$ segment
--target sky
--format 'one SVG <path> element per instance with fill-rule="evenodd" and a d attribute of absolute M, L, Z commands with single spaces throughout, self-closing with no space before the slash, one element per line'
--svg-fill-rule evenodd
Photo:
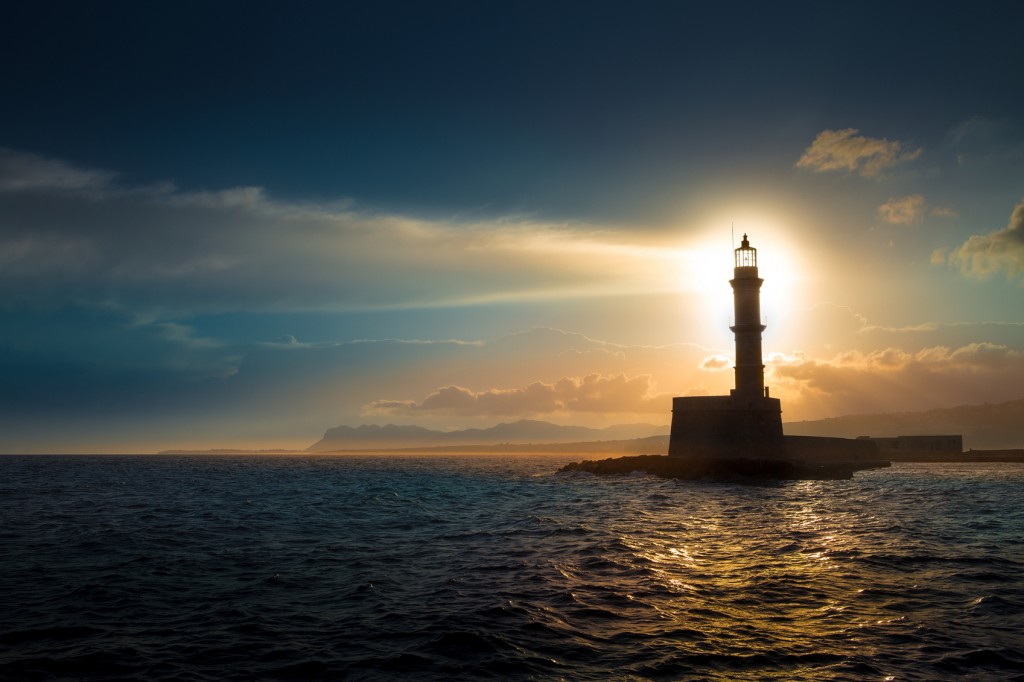
<path fill-rule="evenodd" d="M 333 426 L 396 423 L 450 430 L 529 418 L 567 424 L 669 423 L 672 396 L 726 393 L 732 385 L 731 252 L 745 232 L 760 257 L 766 379 L 789 421 L 871 412 L 912 411 L 1024 398 L 1024 5 L 1018 2 L 929 3 L 597 2 L 178 2 L 22 2 L 6 9 L 0 39 L 0 452 L 148 452 L 168 448 L 305 448 Z"/>

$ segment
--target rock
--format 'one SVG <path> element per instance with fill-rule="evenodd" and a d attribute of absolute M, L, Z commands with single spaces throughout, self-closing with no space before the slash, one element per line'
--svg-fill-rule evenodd
<path fill-rule="evenodd" d="M 760 480 L 827 480 L 850 479 L 855 471 L 890 466 L 888 461 L 876 460 L 864 462 L 841 461 L 837 462 L 819 462 L 779 459 L 749 458 L 697 458 L 671 457 L 660 455 L 640 455 L 570 463 L 558 471 L 563 472 L 581 471 L 601 475 L 622 475 L 640 471 L 661 477 L 691 480 L 706 478 Z"/>

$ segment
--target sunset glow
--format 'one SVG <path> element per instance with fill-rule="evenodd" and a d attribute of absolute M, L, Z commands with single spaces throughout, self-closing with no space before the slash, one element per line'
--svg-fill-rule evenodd
<path fill-rule="evenodd" d="M 911 8 L 852 16 L 840 10 L 773 12 L 755 5 L 721 9 L 657 3 L 643 11 L 556 7 L 540 14 L 507 5 L 468 12 L 298 9 L 292 19 L 250 12 L 128 12 L 116 30 L 88 6 L 16 11 L 17 35 L 3 44 L 8 65 L 0 140 L 0 263 L 3 450 L 11 452 L 124 451 L 184 447 L 308 447 L 329 428 L 386 422 L 441 429 L 484 428 L 521 418 L 598 427 L 622 423 L 668 424 L 671 397 L 727 392 L 732 376 L 732 251 L 746 233 L 759 255 L 767 380 L 786 401 L 786 420 L 816 419 L 867 411 L 909 411 L 1024 398 L 1024 247 L 1024 103 L 1017 83 L 1024 56 L 1009 16 L 950 12 L 923 29 Z"/>
<path fill-rule="evenodd" d="M 1024 1 L 959 2 L 551 1 L 23 0 L 4 4 L 0 32 L 0 680 L 341 680 L 441 682 L 484 680 L 935 680 L 1024 680 Z"/>

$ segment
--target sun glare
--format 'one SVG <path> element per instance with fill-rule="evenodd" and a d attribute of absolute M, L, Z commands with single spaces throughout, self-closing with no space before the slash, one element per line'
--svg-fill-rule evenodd
<path fill-rule="evenodd" d="M 678 286 L 680 291 L 696 295 L 701 302 L 702 318 L 714 325 L 721 320 L 725 335 L 729 335 L 727 328 L 732 322 L 732 290 L 728 283 L 732 279 L 734 263 L 733 249 L 738 248 L 744 234 L 748 235 L 751 244 L 757 251 L 759 273 L 764 282 L 761 292 L 762 319 L 768 326 L 765 340 L 770 340 L 773 332 L 781 331 L 772 323 L 782 320 L 791 310 L 805 306 L 807 297 L 805 287 L 808 280 L 808 266 L 795 244 L 794 230 L 780 221 L 738 213 L 735 220 L 716 220 L 693 241 L 683 245 L 678 252 Z"/>

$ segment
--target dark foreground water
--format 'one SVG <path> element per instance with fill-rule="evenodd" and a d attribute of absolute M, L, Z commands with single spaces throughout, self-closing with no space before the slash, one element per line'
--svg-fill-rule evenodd
<path fill-rule="evenodd" d="M 853 481 L 789 482 L 763 486 L 553 474 L 565 457 L 308 457 L 0 456 L 0 677 L 7 679 L 524 679 L 720 679 L 848 680 L 1024 679 L 1024 464 L 903 465 L 858 474 Z"/>

